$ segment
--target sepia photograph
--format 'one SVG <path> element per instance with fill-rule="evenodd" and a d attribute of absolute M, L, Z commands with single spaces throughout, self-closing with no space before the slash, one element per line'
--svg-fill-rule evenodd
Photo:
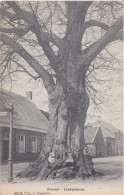
<path fill-rule="evenodd" d="M 123 1 L 46 1 L 24 1 L 0 1 L 0 195 L 100 195 L 123 195 L 123 84 Z"/>

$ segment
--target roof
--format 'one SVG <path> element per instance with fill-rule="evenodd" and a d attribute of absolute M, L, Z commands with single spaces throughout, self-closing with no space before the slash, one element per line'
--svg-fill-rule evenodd
<path fill-rule="evenodd" d="M 10 108 L 10 103 L 14 104 L 13 105 L 14 110 L 13 111 L 13 126 L 16 128 L 24 129 L 28 130 L 41 131 L 47 132 L 49 123 L 45 117 L 31 100 L 28 100 L 27 98 L 17 94 L 4 90 L 0 90 L 0 112 Z M 9 126 L 9 114 L 8 112 L 7 116 L 1 116 L 0 119 L 0 126 Z"/>
<path fill-rule="evenodd" d="M 104 137 L 107 138 L 115 138 L 115 133 L 116 133 L 120 132 L 120 130 L 116 128 L 112 125 L 109 123 L 105 122 L 101 120 L 100 121 L 96 121 L 93 126 L 100 126 L 101 129 Z"/>
<path fill-rule="evenodd" d="M 42 114 L 46 117 L 47 120 L 49 120 L 49 113 L 45 111 L 41 110 L 40 110 Z"/>
<path fill-rule="evenodd" d="M 93 143 L 97 133 L 99 129 L 99 127 L 86 126 L 84 130 L 84 135 L 86 144 L 87 143 Z"/>
<path fill-rule="evenodd" d="M 116 133 L 120 130 L 118 129 L 111 124 L 107 122 L 100 120 L 97 121 L 93 124 L 101 127 L 102 127 L 108 131 L 110 132 L 108 133 Z"/>
<path fill-rule="evenodd" d="M 119 133 L 123 134 L 123 132 L 118 129 L 111 124 L 107 122 L 101 120 L 97 120 L 95 123 L 89 124 L 90 126 L 95 127 L 100 127 L 102 131 L 102 133 L 105 139 L 106 138 L 115 138 L 115 133 Z"/>
<path fill-rule="evenodd" d="M 102 133 L 105 138 L 115 138 L 115 135 L 107 130 L 103 127 L 101 126 Z"/>

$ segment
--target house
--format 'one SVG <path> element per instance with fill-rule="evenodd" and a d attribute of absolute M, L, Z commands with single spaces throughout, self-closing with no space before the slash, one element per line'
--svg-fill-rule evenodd
<path fill-rule="evenodd" d="M 10 103 L 14 104 L 13 105 L 13 140 L 12 150 L 13 152 L 13 160 L 16 161 L 32 161 L 36 160 L 39 154 L 39 153 L 43 147 L 45 142 L 48 129 L 49 123 L 42 113 L 41 112 L 35 105 L 32 101 L 32 92 L 28 92 L 26 93 L 27 97 L 24 97 L 11 92 L 11 93 L 7 91 L 3 90 L 0 90 L 0 113 L 7 111 L 7 115 L 6 116 L 2 115 L 0 115 L 0 161 L 3 162 L 7 160 L 8 160 L 9 146 L 9 141 L 10 121 L 9 117 L 10 113 L 8 111 L 10 107 Z"/>
<path fill-rule="evenodd" d="M 104 137 L 107 149 L 108 156 L 109 155 L 123 155 L 123 131 L 121 131 L 113 126 L 112 124 L 106 122 L 101 120 L 97 120 L 94 124 L 91 125 L 94 126 L 100 126 Z"/>
<path fill-rule="evenodd" d="M 93 128 L 96 127 L 100 127 L 104 138 L 106 149 L 105 148 L 105 153 L 107 156 L 118 155 L 123 155 L 123 132 L 116 128 L 111 124 L 101 120 L 97 120 L 96 122 L 92 124 L 87 124 L 89 125 Z"/>
<path fill-rule="evenodd" d="M 98 127 L 86 126 L 84 130 L 84 135 L 86 147 L 85 148 L 85 153 L 87 153 L 92 156 L 95 157 L 101 156 L 105 156 L 106 154 L 106 147 L 104 138 L 100 127 Z M 74 147 L 78 146 L 78 133 L 79 132 L 75 131 L 72 137 L 72 147 Z"/>
<path fill-rule="evenodd" d="M 97 121 L 93 124 L 87 124 L 87 126 L 85 126 L 84 133 L 85 143 L 86 147 L 85 148 L 85 152 L 94 157 L 104 156 L 123 155 L 123 133 L 117 129 L 112 125 L 106 122 L 99 120 L 101 121 Z M 72 137 L 72 147 L 78 146 L 78 132 L 77 129 L 74 133 L 74 134 Z"/>

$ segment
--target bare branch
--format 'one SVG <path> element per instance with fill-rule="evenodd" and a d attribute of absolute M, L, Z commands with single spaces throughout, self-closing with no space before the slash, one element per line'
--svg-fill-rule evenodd
<path fill-rule="evenodd" d="M 51 92 L 51 87 L 53 90 L 54 85 L 54 81 L 52 77 L 47 70 L 44 69 L 30 54 L 20 45 L 12 40 L 12 39 L 5 35 L 0 35 L 0 41 L 7 45 L 8 45 L 18 54 L 31 66 L 42 79 L 44 83 L 44 85 L 49 93 Z"/>
<path fill-rule="evenodd" d="M 36 36 L 39 44 L 42 48 L 44 52 L 51 64 L 54 71 L 57 71 L 58 67 L 57 60 L 57 58 L 54 52 L 49 43 L 50 41 L 57 45 L 57 46 L 61 47 L 62 43 L 61 39 L 59 39 L 56 35 L 52 34 L 51 35 L 48 33 L 44 33 L 41 26 L 39 24 L 37 18 L 34 14 L 32 14 L 29 12 L 23 10 L 14 2 L 7 2 L 7 3 L 13 10 L 16 14 L 17 14 L 29 25 L 32 32 L 35 33 Z"/>
<path fill-rule="evenodd" d="M 4 10 L 0 9 L 0 15 L 6 17 L 11 21 L 9 22 L 13 22 L 17 20 L 22 19 L 21 17 L 16 14 L 13 14 Z"/>
<path fill-rule="evenodd" d="M 89 50 L 87 53 L 87 58 L 90 63 L 94 60 L 94 59 L 107 45 L 108 44 L 113 41 L 117 40 L 121 38 L 122 40 L 122 33 L 118 32 L 123 28 L 123 16 L 119 18 L 108 30 L 103 36 L 101 39 L 100 39 L 94 44 L 93 45 Z"/>
<path fill-rule="evenodd" d="M 6 63 L 3 70 L 1 74 L 1 77 L 3 75 L 8 65 L 8 61 L 9 63 L 10 58 L 14 53 L 14 51 L 11 51 L 10 53 L 6 55 L 2 62 L 0 64 L 1 66 L 6 60 Z"/>
<path fill-rule="evenodd" d="M 107 31 L 110 27 L 110 26 L 102 22 L 94 20 L 90 20 L 90 21 L 85 22 L 84 27 L 85 25 L 85 30 L 88 28 L 93 26 L 97 26 Z"/>
<path fill-rule="evenodd" d="M 40 35 L 42 39 L 43 40 L 54 43 L 56 46 L 61 47 L 62 41 L 61 39 L 54 34 L 53 33 L 43 32 L 42 28 L 43 27 L 39 25 L 37 26 L 36 27 L 36 23 L 38 23 L 37 19 L 36 19 L 35 15 L 33 15 L 30 13 L 21 9 L 16 3 L 11 1 L 12 2 L 8 1 L 10 2 L 6 2 L 14 11 L 18 16 L 18 20 L 20 16 L 20 19 L 22 19 L 30 26 L 32 26 L 32 32 L 35 32 L 36 34 L 36 28 L 38 27 L 40 30 L 41 35 Z"/>
<path fill-rule="evenodd" d="M 0 32 L 7 33 L 13 33 L 19 36 L 19 37 L 23 36 L 27 33 L 29 32 L 30 28 L 31 27 L 28 27 L 24 29 L 20 28 L 21 29 L 15 28 L 0 28 Z"/>
<path fill-rule="evenodd" d="M 13 62 L 17 64 L 19 68 L 20 66 L 24 71 L 26 73 L 32 78 L 35 80 L 36 80 L 41 77 L 38 75 L 39 76 L 35 76 L 28 71 L 25 67 L 16 61 L 14 60 L 10 60 Z"/>

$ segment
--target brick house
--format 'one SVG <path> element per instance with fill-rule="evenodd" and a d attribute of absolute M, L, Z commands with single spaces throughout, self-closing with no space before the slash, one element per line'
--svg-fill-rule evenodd
<path fill-rule="evenodd" d="M 122 155 L 123 155 L 123 132 L 116 128 L 112 125 L 111 124 L 101 120 L 97 120 L 95 123 L 91 124 L 89 124 L 90 128 L 89 129 L 89 134 L 91 131 L 91 129 L 96 128 L 100 127 L 99 128 L 101 129 L 104 140 L 105 145 L 104 150 L 101 154 L 104 156 Z"/>
<path fill-rule="evenodd" d="M 84 135 L 86 147 L 84 148 L 86 148 L 85 153 L 87 153 L 92 156 L 95 157 L 101 156 L 105 156 L 106 154 L 106 147 L 104 138 L 100 127 L 98 127 L 86 126 L 84 130 Z M 77 131 L 75 131 L 73 136 L 72 137 L 72 147 L 74 147 L 78 146 L 78 135 Z"/>
<path fill-rule="evenodd" d="M 111 124 L 101 120 L 97 120 L 96 123 L 92 124 L 92 126 L 100 126 L 105 140 L 107 151 L 107 153 L 109 156 L 114 155 L 123 155 L 123 131 L 121 131 L 115 127 Z"/>
<path fill-rule="evenodd" d="M 49 123 L 42 113 L 40 111 L 35 105 L 32 101 L 32 92 L 27 92 L 27 97 L 24 97 L 8 91 L 2 90 L 0 93 L 0 112 L 7 111 L 5 110 L 9 108 L 10 103 L 13 103 L 13 109 L 14 107 L 13 114 L 13 157 L 14 161 L 32 161 L 36 160 L 45 142 Z M 4 162 L 8 160 L 9 146 L 9 129 L 10 123 L 9 118 L 9 114 L 8 112 L 6 116 L 0 116 L 0 162 Z"/>

